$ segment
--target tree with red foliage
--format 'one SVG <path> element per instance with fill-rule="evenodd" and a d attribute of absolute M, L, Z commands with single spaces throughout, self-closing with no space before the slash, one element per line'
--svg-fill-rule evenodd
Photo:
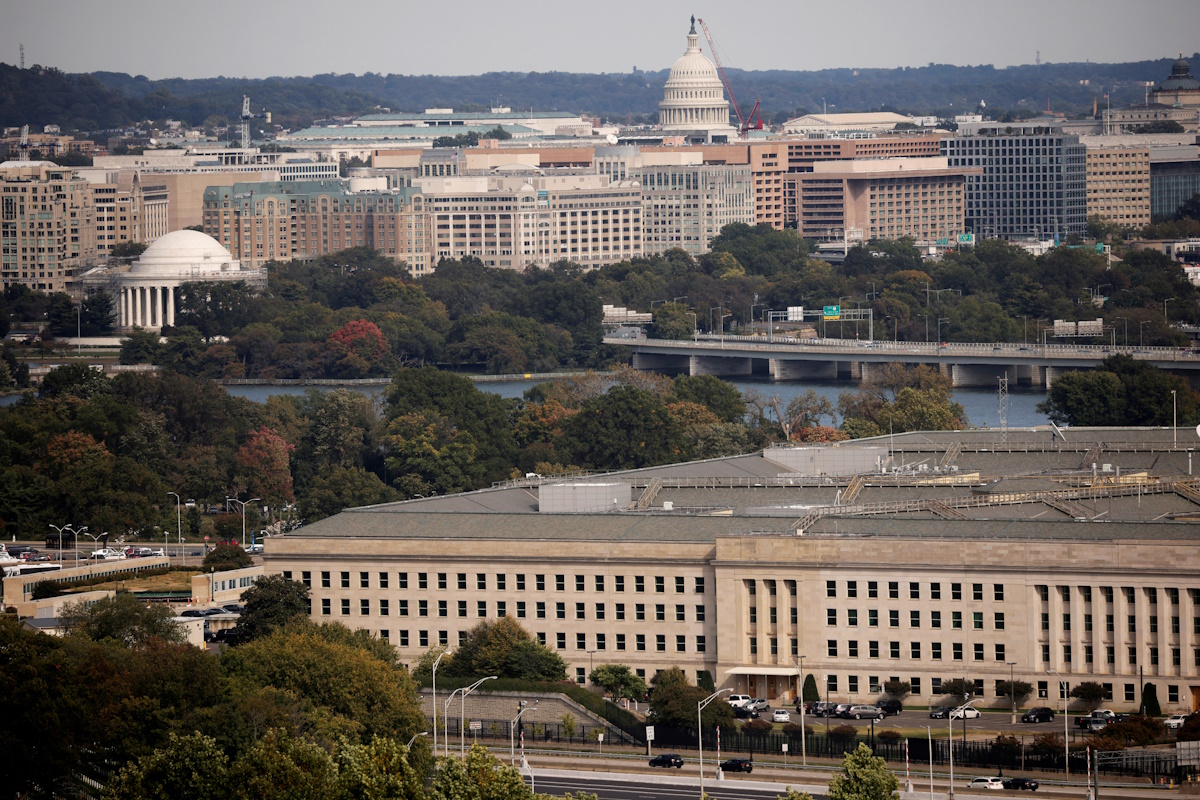
<path fill-rule="evenodd" d="M 249 433 L 244 444 L 237 452 L 238 476 L 247 491 L 274 507 L 294 500 L 292 476 L 290 470 L 290 454 L 295 448 L 271 428 L 264 426 Z"/>
<path fill-rule="evenodd" d="M 338 376 L 353 377 L 362 377 L 370 373 L 385 357 L 389 351 L 387 342 L 377 325 L 367 320 L 351 320 L 329 336 L 329 344 L 334 363 L 332 369 Z"/>

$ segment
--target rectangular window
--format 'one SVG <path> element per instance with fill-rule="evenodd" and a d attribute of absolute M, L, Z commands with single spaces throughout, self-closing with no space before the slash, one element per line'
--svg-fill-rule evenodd
<path fill-rule="evenodd" d="M 596 575 L 594 578 L 595 591 L 600 592 L 605 592 L 605 577 L 602 575 Z"/>
<path fill-rule="evenodd" d="M 847 622 L 848 626 L 855 627 L 857 626 L 858 617 L 857 614 L 857 610 L 853 609 L 849 609 L 847 612 Z"/>
<path fill-rule="evenodd" d="M 656 652 L 666 652 L 666 634 L 656 634 Z"/>
<path fill-rule="evenodd" d="M 348 616 L 350 613 L 350 600 L 347 598 L 343 598 L 341 601 L 341 614 L 344 616 Z"/>
<path fill-rule="evenodd" d="M 323 598 L 321 601 L 322 615 L 326 615 L 326 616 L 331 614 L 331 600 L 328 598 Z"/>
<path fill-rule="evenodd" d="M 952 629 L 962 629 L 962 612 L 958 611 L 952 611 L 951 625 Z"/>
<path fill-rule="evenodd" d="M 665 621 L 665 604 L 655 604 L 655 621 Z"/>
<path fill-rule="evenodd" d="M 994 584 L 994 601 L 999 602 L 1004 601 L 1004 584 Z"/>
<path fill-rule="evenodd" d="M 616 646 L 616 650 L 621 651 L 626 651 L 626 634 L 622 633 L 615 634 Z"/>
<path fill-rule="evenodd" d="M 705 605 L 695 605 L 695 621 L 700 622 L 705 621 L 706 617 Z"/>
<path fill-rule="evenodd" d="M 408 582 L 408 572 L 402 572 L 398 574 L 398 589 L 405 590 L 409 589 Z"/>
<path fill-rule="evenodd" d="M 427 630 L 419 630 L 418 633 L 418 639 L 419 647 L 424 648 L 429 648 L 429 635 Z"/>
<path fill-rule="evenodd" d="M 681 576 L 676 576 L 674 581 L 676 593 L 685 593 L 685 577 Z"/>
<path fill-rule="evenodd" d="M 838 653 L 838 645 L 837 640 L 831 639 L 827 641 L 827 653 L 828 657 L 837 657 Z"/>
<path fill-rule="evenodd" d="M 879 611 L 873 608 L 869 608 L 867 611 L 867 624 L 873 628 L 879 628 Z"/>
<path fill-rule="evenodd" d="M 858 644 L 857 640 L 849 640 L 848 642 L 847 653 L 848 657 L 854 658 L 858 658 Z"/>
<path fill-rule="evenodd" d="M 635 605 L 635 619 L 638 621 L 645 621 L 645 604 L 639 603 Z M 752 606 L 751 613 L 751 622 L 753 625 L 753 612 L 754 610 Z"/>
<path fill-rule="evenodd" d="M 972 584 L 973 588 L 973 601 L 983 601 L 983 584 L 979 583 Z"/>
<path fill-rule="evenodd" d="M 409 607 L 407 599 L 398 599 L 398 612 L 400 616 L 407 617 L 409 614 Z"/>
<path fill-rule="evenodd" d="M 518 619 L 522 619 L 526 618 L 526 601 L 517 601 L 516 605 L 517 617 Z"/>
<path fill-rule="evenodd" d="M 827 585 L 826 589 L 827 593 L 827 597 L 833 598 L 837 597 L 836 581 L 832 580 L 827 580 Z"/>
<path fill-rule="evenodd" d="M 952 654 L 953 660 L 959 661 L 963 660 L 963 645 L 960 643 L 952 643 Z"/>
<path fill-rule="evenodd" d="M 655 576 L 655 593 L 665 593 L 665 576 Z"/>
<path fill-rule="evenodd" d="M 321 582 L 322 588 L 331 588 L 330 579 L 330 571 L 321 571 Z"/>
<path fill-rule="evenodd" d="M 562 650 L 566 650 L 566 635 L 563 631 L 556 634 L 556 645 L 557 649 Z"/>
<path fill-rule="evenodd" d="M 342 571 L 340 574 L 340 582 L 341 588 L 350 588 L 350 573 L 347 571 Z"/>
<path fill-rule="evenodd" d="M 942 660 L 942 647 L 941 643 L 935 642 L 931 644 L 931 658 L 934 660 Z"/>
<path fill-rule="evenodd" d="M 828 690 L 829 693 L 834 693 L 838 692 L 838 679 L 836 675 L 828 675 L 826 679 Z"/>
<path fill-rule="evenodd" d="M 576 649 L 581 650 L 586 650 L 586 633 L 576 633 Z"/>
<path fill-rule="evenodd" d="M 962 601 L 962 583 L 951 583 L 951 599 L 954 601 Z"/>
<path fill-rule="evenodd" d="M 437 588 L 440 590 L 447 590 L 447 573 L 439 572 L 437 575 Z"/>
<path fill-rule="evenodd" d="M 378 572 L 379 589 L 385 589 L 389 588 L 389 573 L 385 572 Z"/>
<path fill-rule="evenodd" d="M 702 653 L 706 652 L 706 637 L 702 635 L 696 635 L 696 653 Z"/>
<path fill-rule="evenodd" d="M 920 599 L 919 582 L 910 582 L 909 585 L 910 599 Z"/>
<path fill-rule="evenodd" d="M 496 587 L 497 591 L 506 591 L 506 583 L 507 581 L 506 574 L 501 573 L 496 575 Z M 480 586 L 481 589 L 486 587 Z"/>
<path fill-rule="evenodd" d="M 477 590 L 487 590 L 487 578 L 486 574 L 481 573 L 477 573 Z"/>
<path fill-rule="evenodd" d="M 457 588 L 462 591 L 467 591 L 467 573 L 457 573 Z"/>
<path fill-rule="evenodd" d="M 889 626 L 894 628 L 899 626 L 899 611 L 897 610 L 893 609 L 889 611 Z"/>
<path fill-rule="evenodd" d="M 878 598 L 878 585 L 876 581 L 868 581 L 868 598 Z"/>
<path fill-rule="evenodd" d="M 579 592 L 585 591 L 585 575 L 575 575 L 575 590 Z"/>
<path fill-rule="evenodd" d="M 685 613 L 685 606 L 682 604 L 676 604 L 675 608 L 676 620 L 681 622 L 686 620 Z M 774 614 L 775 610 L 772 606 L 772 621 L 774 624 Z"/>
<path fill-rule="evenodd" d="M 311 571 L 301 571 L 301 582 L 307 587 L 311 588 Z M 386 589 L 386 578 L 382 578 L 381 587 Z M 387 574 L 385 573 L 381 573 L 381 577 Z"/>
<path fill-rule="evenodd" d="M 920 628 L 920 610 L 910 610 L 910 628 Z"/>
<path fill-rule="evenodd" d="M 428 601 L 423 599 L 418 601 L 418 612 L 419 616 L 424 617 L 429 616 Z"/>
<path fill-rule="evenodd" d="M 895 641 L 889 643 L 889 654 L 892 659 L 900 659 L 900 643 Z"/>
<path fill-rule="evenodd" d="M 487 617 L 487 602 L 482 600 L 477 601 L 477 617 Z"/>
<path fill-rule="evenodd" d="M 983 630 L 983 612 L 973 612 L 973 628 L 977 630 Z"/>
<path fill-rule="evenodd" d="M 941 627 L 941 611 L 930 611 L 930 622 L 931 628 L 940 629 Z"/>
<path fill-rule="evenodd" d="M 614 588 L 616 592 L 625 592 L 625 580 L 623 575 L 619 575 L 614 577 Z"/>
<path fill-rule="evenodd" d="M 555 581 L 556 591 L 561 592 L 565 591 L 565 575 L 561 574 L 556 574 Z"/>
<path fill-rule="evenodd" d="M 870 658 L 879 658 L 879 641 L 868 641 L 868 654 Z"/>
<path fill-rule="evenodd" d="M 565 608 L 565 602 L 556 602 L 556 619 L 566 619 Z"/>
<path fill-rule="evenodd" d="M 379 602 L 379 612 L 380 616 L 388 616 L 390 611 L 388 599 L 381 599 Z"/>
<path fill-rule="evenodd" d="M 605 603 L 595 603 L 595 619 L 600 620 L 605 620 Z"/>
<path fill-rule="evenodd" d="M 496 614 L 498 618 L 506 617 L 507 608 L 506 601 L 497 601 L 496 606 Z"/>
<path fill-rule="evenodd" d="M 546 588 L 545 574 L 535 574 L 535 582 L 536 590 L 540 592 L 545 592 Z"/>
<path fill-rule="evenodd" d="M 575 610 L 575 619 L 580 620 L 586 619 L 585 608 L 585 604 L 581 602 L 577 602 Z"/>
<path fill-rule="evenodd" d="M 428 590 L 428 577 L 427 573 L 422 572 L 418 574 L 418 590 Z"/>
<path fill-rule="evenodd" d="M 644 576 L 635 576 L 635 592 L 644 593 L 645 589 L 645 580 Z"/>
<path fill-rule="evenodd" d="M 846 585 L 847 597 L 852 598 L 857 598 L 857 581 L 847 581 Z"/>
<path fill-rule="evenodd" d="M 645 634 L 635 634 L 635 647 L 637 651 L 645 651 L 646 649 Z"/>
<path fill-rule="evenodd" d="M 536 618 L 541 619 L 546 619 L 546 606 L 545 602 L 538 601 L 535 605 Z"/>
<path fill-rule="evenodd" d="M 848 677 L 848 692 L 852 694 L 857 693 L 859 689 L 858 680 L 858 676 L 852 675 Z"/>
<path fill-rule="evenodd" d="M 1003 612 L 994 612 L 994 628 L 997 630 L 1005 630 L 1005 616 Z"/>
<path fill-rule="evenodd" d="M 444 617 L 448 616 L 447 601 L 445 600 L 438 600 L 438 617 Z"/>
<path fill-rule="evenodd" d="M 888 583 L 889 599 L 898 599 L 899 595 L 898 582 L 896 581 L 892 581 Z"/>
<path fill-rule="evenodd" d="M 705 590 L 705 580 L 703 576 L 699 576 L 694 578 L 694 593 L 699 594 L 704 594 Z"/>
<path fill-rule="evenodd" d="M 676 634 L 676 652 L 686 652 L 686 636 L 682 634 Z M 775 641 L 774 639 L 771 641 Z"/>
<path fill-rule="evenodd" d="M 827 626 L 837 626 L 837 610 L 832 608 L 827 609 Z"/>
<path fill-rule="evenodd" d="M 525 574 L 518 574 L 515 576 L 516 580 L 516 589 L 519 591 L 524 591 L 526 588 Z"/>
<path fill-rule="evenodd" d="M 984 661 L 984 647 L 983 643 L 977 643 L 973 645 L 974 661 Z"/>
<path fill-rule="evenodd" d="M 930 595 L 931 599 L 936 600 L 940 600 L 941 596 L 940 583 L 930 583 Z"/>
<path fill-rule="evenodd" d="M 910 654 L 912 659 L 917 660 L 921 659 L 921 642 L 910 642 Z"/>

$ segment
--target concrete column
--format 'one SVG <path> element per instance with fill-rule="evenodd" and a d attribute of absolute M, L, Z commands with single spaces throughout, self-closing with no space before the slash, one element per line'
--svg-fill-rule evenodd
<path fill-rule="evenodd" d="M 132 294 L 131 299 L 131 304 L 132 326 L 137 327 L 141 326 L 140 307 L 140 287 L 136 286 L 131 286 L 130 290 Z"/>
<path fill-rule="evenodd" d="M 123 287 L 119 290 L 118 297 L 118 327 L 122 328 L 126 326 L 126 291 Z"/>
<path fill-rule="evenodd" d="M 752 362 L 751 358 L 735 357 L 690 356 L 689 375 L 742 376 L 748 376 L 752 374 Z"/>
<path fill-rule="evenodd" d="M 770 376 L 777 381 L 795 381 L 806 380 L 831 381 L 837 379 L 837 361 L 809 361 L 778 359 L 769 359 L 769 366 Z"/>
<path fill-rule="evenodd" d="M 168 297 L 167 314 L 167 326 L 174 326 L 175 322 L 175 287 L 171 285 L 168 289 L 169 293 Z"/>

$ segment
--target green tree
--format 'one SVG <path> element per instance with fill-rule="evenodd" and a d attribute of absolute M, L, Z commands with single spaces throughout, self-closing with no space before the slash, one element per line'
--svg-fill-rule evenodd
<path fill-rule="evenodd" d="M 109 251 L 111 258 L 124 261 L 131 261 L 144 253 L 148 246 L 144 243 L 131 241 L 124 241 L 113 245 Z"/>
<path fill-rule="evenodd" d="M 639 702 L 644 696 L 647 688 L 644 680 L 635 673 L 627 665 L 613 664 L 603 664 L 596 667 L 589 676 L 589 680 L 594 686 L 599 686 L 618 700 L 623 698 Z"/>
<path fill-rule="evenodd" d="M 894 773 L 888 768 L 884 759 L 874 756 L 867 745 L 860 743 L 854 751 L 846 754 L 841 771 L 829 784 L 828 795 L 831 800 L 889 800 L 898 795 L 899 783 Z"/>
<path fill-rule="evenodd" d="M 450 664 L 443 663 L 441 668 L 449 676 L 461 677 L 494 675 L 505 678 L 541 681 L 559 681 L 566 677 L 566 664 L 558 654 L 542 645 L 535 639 L 512 616 L 481 622 L 464 634 Z"/>
<path fill-rule="evenodd" d="M 173 620 L 171 611 L 163 605 L 148 605 L 130 592 L 119 592 L 113 596 L 88 604 L 81 602 L 67 604 L 59 615 L 65 630 L 86 636 L 95 641 L 112 640 L 129 647 L 143 646 L 153 639 L 169 642 L 182 643 L 185 637 L 179 627 Z"/>
<path fill-rule="evenodd" d="M 884 693 L 890 697 L 903 701 L 911 692 L 911 685 L 908 681 L 894 680 L 889 680 L 884 682 L 883 689 Z"/>
<path fill-rule="evenodd" d="M 403 499 L 397 491 L 383 483 L 377 475 L 362 468 L 334 466 L 321 469 L 301 493 L 298 504 L 302 518 L 309 523 L 335 514 L 346 508 L 385 503 Z"/>
<path fill-rule="evenodd" d="M 131 331 L 127 338 L 122 339 L 119 357 L 120 363 L 124 365 L 157 363 L 161 346 L 159 333 L 145 330 L 139 328 Z"/>
<path fill-rule="evenodd" d="M 109 780 L 102 792 L 103 800 L 210 800 L 215 797 L 231 796 L 233 788 L 229 782 L 228 758 L 212 738 L 199 734 L 181 736 L 171 732 L 164 748 L 155 750 L 152 754 L 126 765 Z"/>
<path fill-rule="evenodd" d="M 102 371 L 85 364 L 70 364 L 53 368 L 44 378 L 39 388 L 39 397 L 50 398 L 68 395 L 84 399 L 88 399 L 111 392 L 111 382 Z"/>
<path fill-rule="evenodd" d="M 269 575 L 260 578 L 242 593 L 243 610 L 238 623 L 239 639 L 244 642 L 260 638 L 286 626 L 292 620 L 304 617 L 308 614 L 310 599 L 309 587 L 300 582 L 288 580 L 281 575 Z"/>
<path fill-rule="evenodd" d="M 744 421 L 746 414 L 746 403 L 742 393 L 731 383 L 711 375 L 692 376 L 680 375 L 675 378 L 671 390 L 672 395 L 679 401 L 692 402 L 702 405 L 724 422 L 729 423 L 739 423 Z"/>
<path fill-rule="evenodd" d="M 1148 683 L 1143 685 L 1141 711 L 1144 716 L 1153 717 L 1157 717 L 1162 715 L 1161 707 L 1157 695 L 1156 685 Z"/>
<path fill-rule="evenodd" d="M 1008 681 L 1000 681 L 997 687 L 997 696 L 1006 697 L 1013 695 L 1014 702 L 1019 706 L 1033 693 L 1033 687 L 1031 683 L 1024 681 L 1015 681 L 1011 683 Z"/>
<path fill-rule="evenodd" d="M 803 701 L 807 703 L 820 701 L 821 697 L 814 674 L 810 673 L 805 677 L 802 694 Z"/>
<path fill-rule="evenodd" d="M 204 571 L 224 571 L 244 568 L 252 565 L 253 561 L 250 555 L 239 545 L 224 543 L 218 543 L 204 558 L 202 566 Z"/>
<path fill-rule="evenodd" d="M 340 800 L 340 794 L 337 779 L 337 767 L 327 752 L 318 745 L 293 736 L 279 729 L 272 729 L 238 757 L 229 772 L 230 783 L 234 790 L 234 796 L 240 800 Z"/>
<path fill-rule="evenodd" d="M 414 765 L 423 761 L 416 751 L 424 745 L 415 745 L 411 751 L 392 739 L 374 736 L 368 744 L 355 744 L 343 741 L 336 754 L 337 775 L 342 800 L 425 800 L 425 795 L 421 771 Z"/>
<path fill-rule="evenodd" d="M 677 667 L 665 670 L 660 670 L 653 679 L 652 703 L 653 707 L 651 718 L 655 724 L 688 730 L 692 729 L 697 723 L 696 711 L 698 702 L 703 700 L 709 693 L 690 683 L 683 671 Z M 710 728 L 719 725 L 726 727 L 732 726 L 734 720 L 732 708 L 723 699 L 718 698 L 707 705 L 701 714 L 703 727 Z"/>
<path fill-rule="evenodd" d="M 603 396 L 583 403 L 579 413 L 570 419 L 565 430 L 565 446 L 571 451 L 575 463 L 595 469 L 630 469 L 687 460 L 687 448 L 679 429 L 661 400 L 648 392 L 624 386 L 616 386 Z"/>
<path fill-rule="evenodd" d="M 975 685 L 972 680 L 961 678 L 953 678 L 949 679 L 944 679 L 941 684 L 941 694 L 955 698 L 957 703 L 961 703 L 965 702 L 968 696 L 974 695 L 975 691 Z"/>
<path fill-rule="evenodd" d="M 647 335 L 651 338 L 673 340 L 685 340 L 693 338 L 697 321 L 695 314 L 682 304 L 676 303 L 664 303 L 656 308 L 653 313 L 653 321 L 647 330 Z"/>
<path fill-rule="evenodd" d="M 1120 424 L 1115 421 L 1124 419 L 1125 407 L 1125 388 L 1117 375 L 1106 370 L 1065 372 L 1052 382 L 1045 401 L 1038 404 L 1037 411 L 1047 414 L 1055 423 L 1090 427 Z"/>
<path fill-rule="evenodd" d="M 1079 699 L 1088 707 L 1093 708 L 1097 706 L 1104 700 L 1106 692 L 1103 685 L 1097 682 L 1091 681 L 1085 681 L 1077 684 L 1071 689 L 1070 696 Z"/>

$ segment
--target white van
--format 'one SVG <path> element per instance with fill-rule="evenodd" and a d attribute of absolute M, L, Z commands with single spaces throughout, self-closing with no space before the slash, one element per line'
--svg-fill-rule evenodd
<path fill-rule="evenodd" d="M 743 707 L 753 699 L 748 695 L 735 694 L 730 696 L 726 699 L 730 705 L 734 707 Z"/>

